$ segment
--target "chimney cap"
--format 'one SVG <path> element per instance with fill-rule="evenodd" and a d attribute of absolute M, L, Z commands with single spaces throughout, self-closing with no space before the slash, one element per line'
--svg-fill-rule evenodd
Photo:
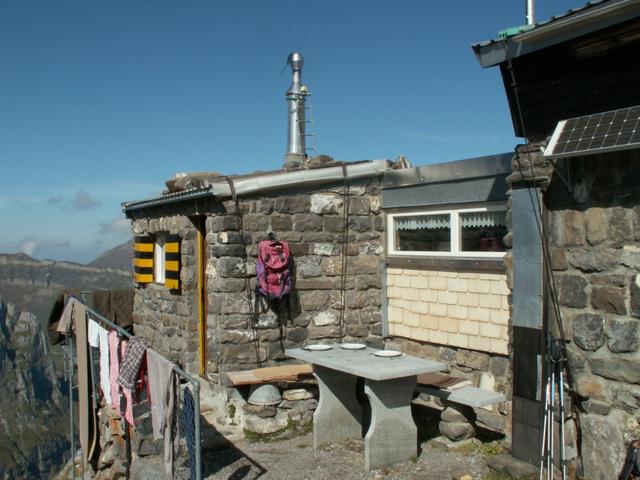
<path fill-rule="evenodd" d="M 300 70 L 301 70 L 304 64 L 304 59 L 301 53 L 295 52 L 291 53 L 290 53 L 287 59 L 287 63 L 291 65 L 293 71 Z"/>

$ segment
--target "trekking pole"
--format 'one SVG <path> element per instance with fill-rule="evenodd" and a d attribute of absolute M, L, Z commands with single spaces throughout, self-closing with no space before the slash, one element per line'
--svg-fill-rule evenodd
<path fill-rule="evenodd" d="M 549 425 L 549 453 L 548 472 L 548 476 L 549 480 L 553 480 L 554 439 L 554 418 L 555 396 L 555 372 L 552 368 L 551 375 L 551 391 L 550 402 Z"/>
<path fill-rule="evenodd" d="M 565 429 L 564 425 L 565 421 L 564 398 L 564 386 L 563 373 L 561 363 L 559 369 L 559 385 L 560 405 L 559 409 L 560 421 L 560 459 L 562 476 L 562 480 L 566 480 L 566 463 L 565 440 Z"/>
<path fill-rule="evenodd" d="M 543 476 L 544 464 L 546 456 L 545 447 L 547 440 L 547 426 L 548 422 L 547 417 L 548 411 L 547 407 L 548 403 L 550 386 L 548 381 L 545 390 L 545 402 L 544 400 L 545 408 L 545 413 L 543 423 L 543 428 L 541 444 L 540 467 L 539 480 L 543 480 Z"/>

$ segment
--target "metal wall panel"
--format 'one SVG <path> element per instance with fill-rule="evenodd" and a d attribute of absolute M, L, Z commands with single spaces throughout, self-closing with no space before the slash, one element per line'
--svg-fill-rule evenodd
<path fill-rule="evenodd" d="M 537 189 L 517 189 L 512 191 L 512 204 L 511 208 L 512 218 L 513 244 L 513 280 L 514 284 L 513 297 L 513 326 L 542 329 L 543 295 L 542 244 L 540 234 L 540 226 L 538 208 L 540 201 L 540 195 Z"/>
<path fill-rule="evenodd" d="M 383 190 L 383 208 L 395 208 L 429 206 L 494 201 L 503 201 L 507 199 L 506 175 L 499 175 L 490 177 L 451 181 L 439 183 L 422 184 L 397 188 L 388 188 Z"/>

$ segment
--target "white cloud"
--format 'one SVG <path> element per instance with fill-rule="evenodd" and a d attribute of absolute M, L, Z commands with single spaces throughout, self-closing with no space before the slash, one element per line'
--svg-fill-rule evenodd
<path fill-rule="evenodd" d="M 125 218 L 118 218 L 105 222 L 100 222 L 99 234 L 103 235 L 107 235 L 119 238 L 128 238 L 131 234 L 131 228 L 130 221 Z"/>
<path fill-rule="evenodd" d="M 73 207 L 79 210 L 86 210 L 98 207 L 102 203 L 97 200 L 91 197 L 89 193 L 81 189 L 77 191 L 77 192 L 72 202 Z"/>
<path fill-rule="evenodd" d="M 61 237 L 45 238 L 39 238 L 32 236 L 26 236 L 18 241 L 0 241 L 0 250 L 10 253 L 16 253 L 20 252 L 36 258 L 42 251 L 53 249 L 67 247 L 70 245 L 70 241 L 66 238 Z"/>

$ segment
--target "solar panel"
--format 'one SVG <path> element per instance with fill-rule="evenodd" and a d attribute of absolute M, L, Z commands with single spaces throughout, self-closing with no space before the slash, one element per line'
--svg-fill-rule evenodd
<path fill-rule="evenodd" d="M 544 154 L 545 157 L 565 157 L 601 153 L 618 150 L 640 148 L 640 106 L 626 108 L 559 121 Z"/>

